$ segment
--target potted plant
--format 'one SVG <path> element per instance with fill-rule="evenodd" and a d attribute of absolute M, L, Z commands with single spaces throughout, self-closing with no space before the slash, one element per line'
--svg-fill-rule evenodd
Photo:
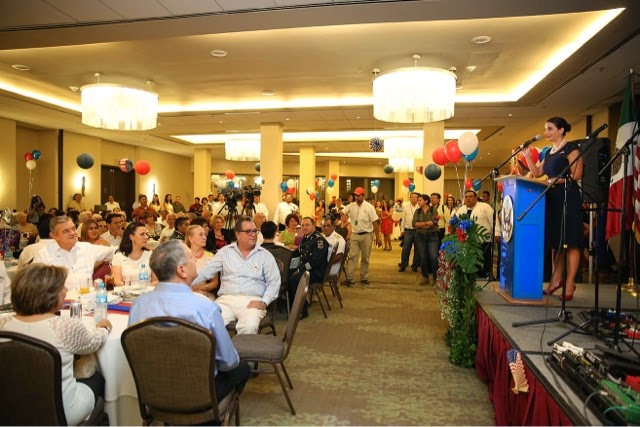
<path fill-rule="evenodd" d="M 458 216 L 453 216 L 449 223 L 449 233 L 444 238 L 439 254 L 439 266 L 436 282 L 436 291 L 441 309 L 441 317 L 449 322 L 449 328 L 444 338 L 451 349 L 450 360 L 455 366 L 470 367 L 474 365 L 477 348 L 477 330 L 475 316 L 477 292 L 481 289 L 476 283 L 477 272 L 482 268 L 483 256 L 482 243 L 489 238 L 489 232 L 466 214 Z"/>

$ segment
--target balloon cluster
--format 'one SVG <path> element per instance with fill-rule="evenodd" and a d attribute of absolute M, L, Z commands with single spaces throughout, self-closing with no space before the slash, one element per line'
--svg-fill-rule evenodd
<path fill-rule="evenodd" d="M 473 189 L 475 191 L 479 191 L 481 187 L 481 181 L 477 179 L 466 178 L 465 183 L 465 187 L 468 191 L 469 190 Z"/>
<path fill-rule="evenodd" d="M 371 181 L 371 191 L 374 195 L 375 194 L 378 192 L 380 184 L 380 182 L 378 179 L 374 179 L 376 180 Z"/>
<path fill-rule="evenodd" d="M 313 200 L 320 199 L 320 193 L 315 191 L 315 186 L 309 186 L 306 190 L 306 194 L 309 195 L 310 199 Z M 315 185 L 318 185 L 318 180 L 315 180 Z"/>
<path fill-rule="evenodd" d="M 411 180 L 407 178 L 403 180 L 403 184 L 404 188 L 408 190 L 409 192 L 413 192 L 414 191 L 416 187 L 415 184 L 410 181 Z"/>
<path fill-rule="evenodd" d="M 139 160 L 134 165 L 133 161 L 127 158 L 123 158 L 119 160 L 118 164 L 121 171 L 126 173 L 134 171 L 140 175 L 147 175 L 150 171 L 151 167 L 148 161 L 143 160 Z M 78 156 L 77 162 L 80 167 L 84 169 L 88 169 L 93 166 L 93 159 L 88 153 L 84 153 Z M 81 161 L 81 156 L 84 158 Z"/>
<path fill-rule="evenodd" d="M 382 151 L 384 142 L 381 138 L 377 137 L 374 137 L 370 139 L 369 144 L 369 148 L 374 152 L 378 152 Z"/>
<path fill-rule="evenodd" d="M 292 179 L 288 179 L 287 181 L 283 181 L 280 185 L 282 191 L 292 195 L 295 193 L 295 181 Z"/>
<path fill-rule="evenodd" d="M 26 162 L 26 168 L 30 171 L 36 168 L 36 162 L 41 156 L 41 151 L 36 149 L 31 152 L 28 152 L 24 154 L 24 158 Z"/>
<path fill-rule="evenodd" d="M 530 152 L 530 155 L 534 163 L 538 164 L 536 163 L 540 160 L 540 151 L 535 147 L 531 147 L 529 148 Z M 529 169 L 528 163 L 523 153 L 521 153 L 518 161 L 521 167 L 528 171 Z M 548 153 L 551 148 L 551 147 L 548 148 L 550 149 L 546 151 L 543 158 L 541 159 L 544 159 Z"/>
<path fill-rule="evenodd" d="M 331 174 L 330 177 L 331 178 L 327 180 L 327 186 L 326 193 L 330 195 L 334 193 L 334 188 L 337 178 L 338 180 L 338 175 L 336 174 Z"/>

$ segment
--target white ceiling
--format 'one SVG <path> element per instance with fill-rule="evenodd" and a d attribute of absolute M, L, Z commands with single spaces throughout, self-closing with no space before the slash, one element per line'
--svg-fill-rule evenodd
<path fill-rule="evenodd" d="M 191 156 L 194 146 L 173 136 L 183 134 L 258 132 L 261 123 L 281 122 L 286 132 L 367 129 L 420 129 L 422 125 L 401 125 L 374 120 L 370 103 L 372 68 L 387 70 L 412 65 L 411 54 L 421 54 L 419 65 L 458 69 L 459 90 L 455 116 L 444 123 L 446 128 L 481 129 L 479 166 L 494 166 L 509 155 L 510 149 L 541 131 L 546 117 L 562 115 L 572 122 L 620 100 L 628 68 L 640 66 L 640 5 L 634 0 L 540 0 L 535 2 L 446 0 L 439 1 L 145 0 L 25 0 L 0 2 L 0 116 L 17 120 L 26 125 L 85 133 L 130 144 L 146 144 L 165 151 Z M 102 82 L 142 86 L 149 79 L 160 97 L 159 127 L 143 134 L 90 129 L 80 123 L 79 93 L 69 89 L 95 82 L 93 73 L 103 72 Z M 552 60 L 558 49 L 586 30 L 604 11 L 623 7 L 627 9 L 566 59 Z M 317 151 L 368 151 L 367 141 L 355 142 L 316 142 Z M 509 93 L 549 61 L 553 69 L 514 100 L 509 100 Z M 475 45 L 469 40 L 478 35 L 492 36 L 491 44 Z M 208 54 L 213 48 L 228 51 L 226 58 L 215 58 Z M 224 157 L 222 145 L 211 146 L 213 157 Z M 490 102 L 470 102 L 491 94 L 502 97 Z M 15 64 L 29 65 L 31 71 L 21 72 L 10 67 Z M 286 143 L 285 151 L 297 151 L 297 143 Z M 274 91 L 274 97 L 261 96 L 263 90 Z M 471 73 L 464 68 L 470 64 L 478 67 Z M 379 163 L 378 158 L 359 162 Z"/>

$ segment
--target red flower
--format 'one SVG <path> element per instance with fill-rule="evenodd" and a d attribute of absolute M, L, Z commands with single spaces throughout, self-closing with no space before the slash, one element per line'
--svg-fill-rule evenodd
<path fill-rule="evenodd" d="M 451 234 L 453 232 L 452 227 L 450 224 L 448 227 L 448 234 Z"/>
<path fill-rule="evenodd" d="M 457 229 L 456 232 L 458 236 L 458 240 L 461 242 L 466 242 L 467 238 L 466 232 L 465 234 L 461 229 Z"/>

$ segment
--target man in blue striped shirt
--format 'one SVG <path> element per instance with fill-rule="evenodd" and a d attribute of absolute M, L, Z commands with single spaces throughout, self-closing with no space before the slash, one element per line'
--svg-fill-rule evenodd
<path fill-rule="evenodd" d="M 208 281 L 221 271 L 221 282 L 216 303 L 220 306 L 225 326 L 232 321 L 237 321 L 236 330 L 238 334 L 254 334 L 258 333 L 260 321 L 265 317 L 267 306 L 278 297 L 281 279 L 278 267 L 272 254 L 260 246 L 255 245 L 259 231 L 251 217 L 243 216 L 236 223 L 234 229 L 237 241 L 220 249 L 209 263 L 199 271 L 197 278 L 193 282 L 193 286 Z"/>

